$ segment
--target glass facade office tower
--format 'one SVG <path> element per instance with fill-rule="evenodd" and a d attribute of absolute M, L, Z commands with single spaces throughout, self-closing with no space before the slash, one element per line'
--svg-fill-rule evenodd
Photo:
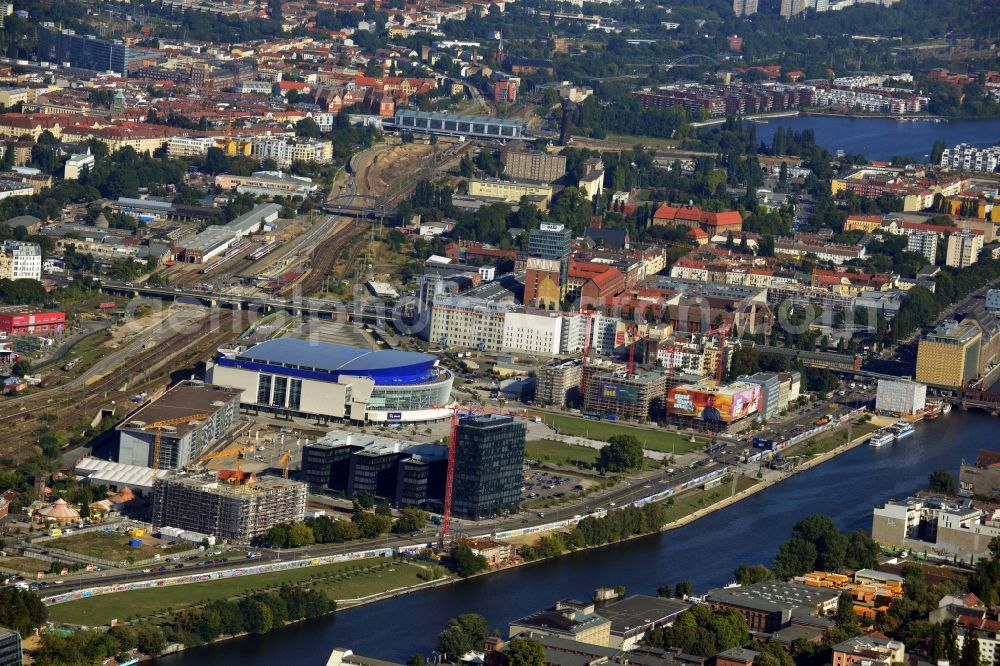
<path fill-rule="evenodd" d="M 452 510 L 456 517 L 468 519 L 479 519 L 489 517 L 509 508 L 514 509 L 520 500 L 525 453 L 526 423 L 506 415 L 470 415 L 459 420 L 454 479 Z"/>

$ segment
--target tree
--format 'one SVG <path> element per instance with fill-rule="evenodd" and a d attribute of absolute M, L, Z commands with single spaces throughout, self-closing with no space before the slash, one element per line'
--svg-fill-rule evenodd
<path fill-rule="evenodd" d="M 861 633 L 861 629 L 854 608 L 852 596 L 850 592 L 844 591 L 839 595 L 835 623 L 838 628 L 850 636 L 855 636 Z"/>
<path fill-rule="evenodd" d="M 544 666 L 545 662 L 545 652 L 543 646 L 537 641 L 529 639 L 514 639 L 508 646 L 504 653 L 508 666 Z"/>
<path fill-rule="evenodd" d="M 692 585 L 690 581 L 681 581 L 676 584 L 674 592 L 674 597 L 681 599 L 685 599 L 692 594 Z"/>
<path fill-rule="evenodd" d="M 488 562 L 483 556 L 473 553 L 469 545 L 464 542 L 459 542 L 452 551 L 452 559 L 454 560 L 456 573 L 463 578 L 473 575 L 488 568 Z"/>
<path fill-rule="evenodd" d="M 0 592 L 0 626 L 9 627 L 19 632 L 24 636 L 30 635 L 34 629 L 45 623 L 47 619 L 47 608 L 35 593 L 15 588 L 2 588 Z"/>
<path fill-rule="evenodd" d="M 929 476 L 929 480 L 928 487 L 931 492 L 952 496 L 956 495 L 956 485 L 954 476 L 945 469 L 938 469 Z"/>
<path fill-rule="evenodd" d="M 962 644 L 961 657 L 960 655 L 959 666 L 982 666 L 982 662 L 980 656 L 979 643 L 978 639 L 971 631 L 967 629 Z"/>
<path fill-rule="evenodd" d="M 396 523 L 393 527 L 393 532 L 400 533 L 410 533 L 417 532 L 423 529 L 428 519 L 428 513 L 419 509 L 411 508 L 407 508 L 402 510 Z"/>
<path fill-rule="evenodd" d="M 815 569 L 817 555 L 816 548 L 812 543 L 800 538 L 794 538 L 780 544 L 778 551 L 775 557 L 773 570 L 777 576 L 782 579 L 804 574 Z"/>
<path fill-rule="evenodd" d="M 418 654 L 411 655 L 407 661 L 405 666 L 426 666 L 426 660 L 423 654 L 417 653 Z"/>
<path fill-rule="evenodd" d="M 741 565 L 736 569 L 735 574 L 736 580 L 742 585 L 749 585 L 774 579 L 774 574 L 768 568 L 761 564 L 751 565 Z"/>
<path fill-rule="evenodd" d="M 622 473 L 638 470 L 642 467 L 643 457 L 643 448 L 638 439 L 631 435 L 616 435 L 609 438 L 607 445 L 601 449 L 596 465 L 597 469 L 603 472 Z"/>
<path fill-rule="evenodd" d="M 471 650 L 473 646 L 469 638 L 461 628 L 450 624 L 439 636 L 437 650 L 445 659 L 456 663 L 465 654 Z"/>
<path fill-rule="evenodd" d="M 22 377 L 26 376 L 30 372 L 31 364 L 29 360 L 25 359 L 21 359 L 15 363 L 12 367 L 12 373 L 17 376 Z"/>

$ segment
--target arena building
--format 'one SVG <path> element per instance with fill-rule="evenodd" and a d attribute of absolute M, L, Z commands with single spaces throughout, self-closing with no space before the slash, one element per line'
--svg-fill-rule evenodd
<path fill-rule="evenodd" d="M 242 390 L 241 404 L 244 408 L 267 412 L 329 420 L 360 422 L 420 422 L 448 418 L 453 375 L 449 370 L 440 366 L 437 357 L 429 354 L 386 350 L 374 351 L 287 338 L 266 341 L 247 348 L 222 349 L 209 370 L 210 382 Z"/>

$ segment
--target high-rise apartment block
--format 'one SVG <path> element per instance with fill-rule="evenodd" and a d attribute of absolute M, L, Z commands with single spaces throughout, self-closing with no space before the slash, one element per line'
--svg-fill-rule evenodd
<path fill-rule="evenodd" d="M 492 516 L 506 509 L 515 509 L 520 499 L 525 454 L 526 424 L 510 416 L 493 415 L 470 415 L 459 419 L 455 464 L 452 510 L 456 518 L 479 519 Z"/>
<path fill-rule="evenodd" d="M 946 266 L 958 268 L 964 268 L 976 264 L 979 254 L 983 247 L 983 234 L 968 230 L 954 233 L 949 236 L 946 258 Z"/>
<path fill-rule="evenodd" d="M 733 0 L 733 10 L 736 16 L 740 17 L 743 16 L 749 16 L 755 14 L 758 8 L 758 0 Z"/>
<path fill-rule="evenodd" d="M 505 176 L 514 180 L 524 180 L 550 183 L 565 176 L 567 159 L 565 156 L 538 152 L 524 152 L 505 149 L 501 151 L 501 159 L 504 165 Z"/>

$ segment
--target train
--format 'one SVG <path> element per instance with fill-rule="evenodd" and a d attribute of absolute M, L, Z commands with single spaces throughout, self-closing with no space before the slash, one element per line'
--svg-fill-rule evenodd
<path fill-rule="evenodd" d="M 260 247 L 246 256 L 246 259 L 250 261 L 256 261 L 269 254 L 280 245 L 280 241 L 276 240 L 268 243 Z"/>
<path fill-rule="evenodd" d="M 209 273 L 215 270 L 235 255 L 249 247 L 251 243 L 249 240 L 241 240 L 225 250 L 220 258 L 201 268 L 199 272 L 203 274 Z"/>

